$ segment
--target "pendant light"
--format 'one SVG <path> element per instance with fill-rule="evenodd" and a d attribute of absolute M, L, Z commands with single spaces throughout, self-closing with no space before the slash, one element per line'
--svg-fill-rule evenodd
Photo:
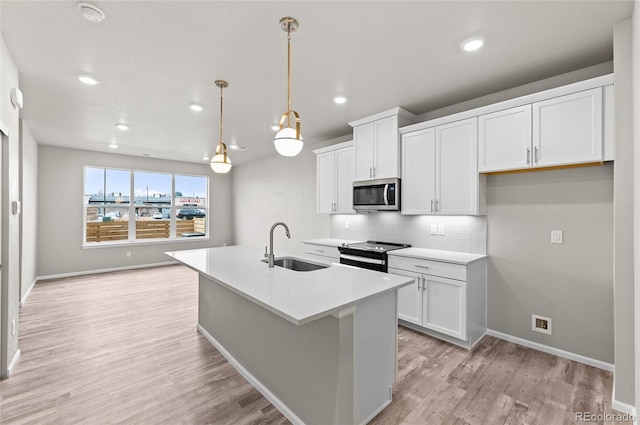
<path fill-rule="evenodd" d="M 228 87 L 228 82 L 221 80 L 216 80 L 215 83 L 220 89 L 220 114 L 219 137 L 219 142 L 216 147 L 215 155 L 210 162 L 210 166 L 215 173 L 225 173 L 229 172 L 232 166 L 231 162 L 227 154 L 227 145 L 222 141 L 223 121 L 223 88 Z"/>
<path fill-rule="evenodd" d="M 283 156 L 296 156 L 302 149 L 304 143 L 300 133 L 300 118 L 298 113 L 291 109 L 291 33 L 296 31 L 298 27 L 298 22 L 293 18 L 289 17 L 285 17 L 280 20 L 281 29 L 287 33 L 287 54 L 288 58 L 287 69 L 288 76 L 287 101 L 287 111 L 282 115 L 279 126 L 279 130 L 274 139 L 274 144 L 278 153 Z M 295 121 L 295 129 L 291 127 L 291 114 L 293 114 Z M 283 127 L 286 120 L 287 126 Z"/>

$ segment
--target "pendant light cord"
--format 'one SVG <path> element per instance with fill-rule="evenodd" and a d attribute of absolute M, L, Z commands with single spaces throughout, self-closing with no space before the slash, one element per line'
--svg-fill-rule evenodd
<path fill-rule="evenodd" d="M 291 31 L 290 26 L 287 32 L 287 41 L 288 45 L 287 50 L 288 60 L 288 64 L 287 68 L 288 72 L 288 79 L 287 100 L 288 105 L 287 107 L 287 111 L 291 111 L 291 52 Z M 287 121 L 287 126 L 290 127 L 290 117 L 288 114 Z"/>

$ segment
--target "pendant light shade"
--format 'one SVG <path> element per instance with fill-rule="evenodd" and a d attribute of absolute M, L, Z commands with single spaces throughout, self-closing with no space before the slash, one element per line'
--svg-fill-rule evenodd
<path fill-rule="evenodd" d="M 295 111 L 291 109 L 291 33 L 296 31 L 298 27 L 298 22 L 293 18 L 289 17 L 285 17 L 280 20 L 281 29 L 287 33 L 287 54 L 288 58 L 287 71 L 287 82 L 288 86 L 287 95 L 287 110 L 282 116 L 280 121 L 279 130 L 274 139 L 274 145 L 277 151 L 280 155 L 289 157 L 298 155 L 302 149 L 304 143 L 300 131 L 300 121 L 299 114 Z M 295 119 L 295 129 L 291 127 L 291 114 Z"/>
<path fill-rule="evenodd" d="M 222 141 L 223 121 L 222 119 L 223 115 L 223 88 L 228 87 L 228 82 L 221 80 L 216 80 L 215 83 L 220 89 L 220 114 L 219 137 L 219 142 L 216 147 L 215 155 L 210 162 L 210 166 L 214 172 L 223 174 L 229 172 L 232 166 L 231 162 L 227 154 L 227 145 Z"/>

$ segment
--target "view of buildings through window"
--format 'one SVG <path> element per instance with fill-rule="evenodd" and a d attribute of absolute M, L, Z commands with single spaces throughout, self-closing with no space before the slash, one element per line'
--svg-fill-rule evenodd
<path fill-rule="evenodd" d="M 84 242 L 89 244 L 116 241 L 132 241 L 166 239 L 180 239 L 188 237 L 207 237 L 207 209 L 208 177 L 130 170 L 85 167 L 84 188 L 84 223 L 85 235 Z"/>

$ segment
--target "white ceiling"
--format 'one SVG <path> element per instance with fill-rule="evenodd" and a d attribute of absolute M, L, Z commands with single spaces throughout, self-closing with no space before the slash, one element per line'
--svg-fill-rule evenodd
<path fill-rule="evenodd" d="M 213 83 L 218 78 L 230 82 L 224 93 L 224 141 L 250 147 L 246 152 L 229 152 L 234 165 L 274 154 L 271 125 L 278 122 L 286 107 L 286 36 L 278 22 L 284 15 L 296 18 L 301 26 L 292 36 L 292 107 L 301 114 L 303 138 L 310 144 L 348 134 L 352 130 L 346 123 L 399 105 L 416 114 L 613 59 L 613 24 L 632 16 L 633 1 L 167 1 L 90 1 L 107 14 L 100 24 L 84 20 L 73 1 L 0 1 L 1 31 L 19 71 L 25 106 L 20 113 L 38 142 L 43 144 L 203 163 L 202 155 L 211 154 L 218 140 L 219 90 Z M 476 34 L 486 35 L 488 42 L 483 50 L 470 54 L 459 50 L 461 40 Z M 76 80 L 77 73 L 92 73 L 102 82 L 96 86 L 85 86 Z M 349 98 L 345 105 L 335 105 L 331 98 L 340 92 Z M 203 103 L 205 110 L 197 114 L 187 107 L 192 102 Z M 115 128 L 117 122 L 126 122 L 132 128 L 124 133 Z M 115 152 L 107 146 L 113 140 L 120 146 Z"/>

